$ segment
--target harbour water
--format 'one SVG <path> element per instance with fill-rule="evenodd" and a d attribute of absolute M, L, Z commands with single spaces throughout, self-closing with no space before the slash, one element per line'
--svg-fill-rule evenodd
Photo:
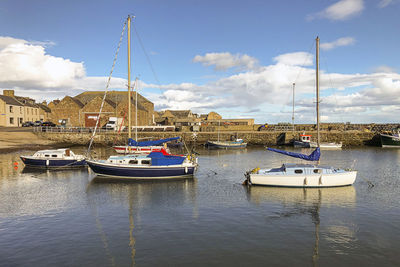
<path fill-rule="evenodd" d="M 249 148 L 242 150 L 199 150 L 199 168 L 193 179 L 153 182 L 104 182 L 93 179 L 94 175 L 85 169 L 56 171 L 37 171 L 24 169 L 18 155 L 33 153 L 25 151 L 0 155 L 0 266 L 227 266 L 400 266 L 400 150 L 375 148 L 357 148 L 338 151 L 323 151 L 321 164 L 354 168 L 359 171 L 356 183 L 352 186 L 340 188 L 310 189 L 293 189 L 243 186 L 244 172 L 255 167 L 280 166 L 284 161 L 297 162 L 282 155 L 269 152 L 262 148 Z M 106 156 L 110 150 L 100 149 L 95 150 L 99 156 Z M 84 151 L 84 146 L 72 149 L 77 153 Z M 13 162 L 19 162 L 18 168 L 14 168 Z"/>

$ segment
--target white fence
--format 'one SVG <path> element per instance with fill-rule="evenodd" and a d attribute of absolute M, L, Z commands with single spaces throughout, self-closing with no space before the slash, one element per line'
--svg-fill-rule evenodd
<path fill-rule="evenodd" d="M 91 133 L 94 131 L 94 127 L 62 127 L 58 126 L 56 127 L 41 126 L 37 127 L 33 127 L 33 131 L 36 132 L 48 132 L 73 133 Z M 137 130 L 139 132 L 168 132 L 175 131 L 175 126 L 137 126 Z M 98 128 L 97 131 L 99 133 L 106 132 L 111 133 L 118 132 L 118 130 L 102 128 Z M 129 128 L 125 127 L 121 132 L 127 132 Z M 133 126 L 131 131 L 135 131 L 136 127 L 134 126 Z"/>

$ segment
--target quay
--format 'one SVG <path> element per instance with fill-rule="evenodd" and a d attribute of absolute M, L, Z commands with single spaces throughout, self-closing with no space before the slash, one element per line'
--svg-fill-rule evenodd
<path fill-rule="evenodd" d="M 283 145 L 303 133 L 310 134 L 316 138 L 316 131 L 224 131 L 218 132 L 214 131 L 210 132 L 169 131 L 163 132 L 138 132 L 138 140 L 159 139 L 179 136 L 188 144 L 203 145 L 209 140 L 224 140 L 231 140 L 235 138 L 242 138 L 250 145 L 261 146 L 270 146 Z M 340 131 L 331 130 L 327 131 L 322 130 L 320 134 L 322 142 L 342 142 L 344 146 L 358 146 L 371 145 L 376 146 L 380 145 L 377 132 L 372 132 L 356 130 Z M 48 129 L 37 129 L 33 132 L 40 138 L 49 140 L 58 143 L 67 143 L 79 145 L 87 145 L 92 135 L 91 130 L 82 128 L 78 129 L 67 129 L 60 130 Z M 105 131 L 100 130 L 96 135 L 94 139 L 95 144 L 111 145 L 116 144 L 126 144 L 128 136 L 126 132 L 119 133 L 112 131 Z"/>

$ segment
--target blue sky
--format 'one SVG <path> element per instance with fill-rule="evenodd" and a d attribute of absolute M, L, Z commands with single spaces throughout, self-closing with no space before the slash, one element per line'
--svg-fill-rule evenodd
<path fill-rule="evenodd" d="M 316 36 L 321 37 L 321 70 L 322 120 L 334 122 L 397 122 L 400 100 L 400 66 L 398 54 L 400 21 L 398 17 L 400 6 L 400 0 L 391 0 L 255 1 L 76 1 L 41 1 L 1 0 L 0 5 L 0 89 L 14 89 L 21 95 L 31 96 L 39 100 L 51 100 L 68 95 L 75 95 L 85 90 L 104 90 L 124 21 L 129 13 L 135 15 L 134 24 L 158 78 L 156 79 L 133 31 L 133 77 L 141 76 L 140 92 L 154 102 L 157 109 L 189 109 L 199 113 L 215 111 L 228 118 L 255 118 L 257 122 L 286 122 L 291 120 L 291 97 L 292 83 L 296 81 L 296 122 L 315 122 L 314 102 L 315 88 L 314 57 Z M 118 90 L 124 90 L 126 82 L 126 38 L 124 38 L 111 86 Z"/>

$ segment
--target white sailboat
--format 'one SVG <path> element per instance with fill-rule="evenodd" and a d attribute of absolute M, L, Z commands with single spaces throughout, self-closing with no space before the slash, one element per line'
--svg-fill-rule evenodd
<path fill-rule="evenodd" d="M 290 156 L 310 161 L 314 161 L 314 164 L 300 164 L 286 163 L 277 168 L 267 168 L 263 169 L 257 168 L 250 171 L 245 174 L 247 184 L 252 185 L 277 186 L 286 187 L 334 187 L 352 185 L 356 179 L 357 171 L 351 170 L 346 170 L 329 166 L 319 166 L 320 151 L 319 110 L 319 36 L 316 39 L 316 105 L 317 121 L 317 143 L 318 147 L 309 155 L 268 148 L 268 150 L 284 154 Z"/>

